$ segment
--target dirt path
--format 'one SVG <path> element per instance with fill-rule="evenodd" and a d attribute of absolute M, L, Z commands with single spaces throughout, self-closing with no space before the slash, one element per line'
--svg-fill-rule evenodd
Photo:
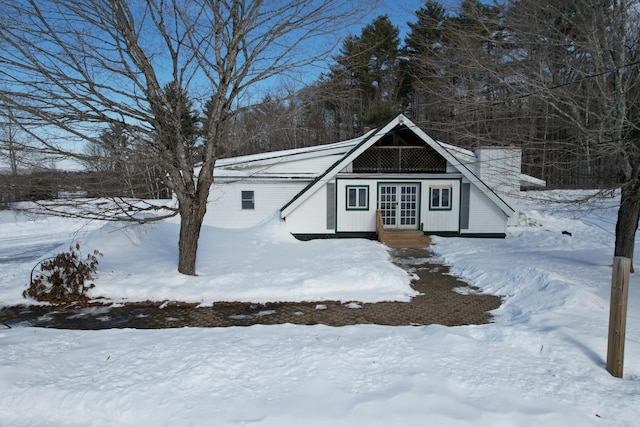
<path fill-rule="evenodd" d="M 157 328 L 246 326 L 256 324 L 279 324 L 286 323 L 310 325 L 321 324 L 336 326 L 359 324 L 402 325 L 418 325 L 439 324 L 451 326 L 488 323 L 492 318 L 488 312 L 501 306 L 501 297 L 479 294 L 476 289 L 448 274 L 448 267 L 433 263 L 427 249 L 409 250 L 397 250 L 393 253 L 395 262 L 420 276 L 411 285 L 422 294 L 407 302 L 361 303 L 356 301 L 348 303 L 336 301 L 254 304 L 235 302 L 218 302 L 209 307 L 196 308 L 195 304 L 166 304 L 138 303 L 115 307 L 103 306 L 78 309 L 53 309 L 49 307 L 6 307 L 0 311 L 0 322 L 11 327 L 19 325 L 72 329 L 140 328 L 144 329 Z"/>

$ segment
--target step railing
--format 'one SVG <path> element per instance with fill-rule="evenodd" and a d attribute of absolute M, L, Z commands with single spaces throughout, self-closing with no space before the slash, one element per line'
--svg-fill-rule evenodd
<path fill-rule="evenodd" d="M 379 241 L 384 243 L 385 239 L 384 238 L 384 233 L 385 233 L 383 220 L 382 218 L 382 214 L 380 210 L 376 210 L 376 231 L 378 238 Z"/>
<path fill-rule="evenodd" d="M 393 230 L 385 229 L 382 215 L 380 210 L 376 210 L 376 231 L 379 242 L 392 247 L 402 247 L 402 243 L 407 243 L 410 245 L 417 243 L 423 243 L 425 247 L 431 243 L 431 239 L 418 230 Z M 415 246 L 407 246 L 411 248 Z"/>

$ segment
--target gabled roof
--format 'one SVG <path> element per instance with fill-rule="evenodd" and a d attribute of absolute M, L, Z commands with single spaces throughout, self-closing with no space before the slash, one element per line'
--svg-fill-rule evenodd
<path fill-rule="evenodd" d="M 353 139 L 330 144 L 261 153 L 229 158 L 218 159 L 215 164 L 214 177 L 224 181 L 234 181 L 244 179 L 289 179 L 314 180 L 337 160 L 341 158 L 355 146 L 359 144 L 368 134 Z"/>
<path fill-rule="evenodd" d="M 343 154 L 347 152 L 354 146 L 360 143 L 368 134 L 353 139 L 330 144 L 268 152 L 228 158 L 217 159 L 215 168 L 221 168 L 232 169 L 236 167 L 261 166 L 267 166 L 279 163 L 283 161 L 293 161 L 316 157 L 322 155 Z"/>
<path fill-rule="evenodd" d="M 337 161 L 302 190 L 281 209 L 281 217 L 285 218 L 313 194 L 321 188 L 337 174 L 388 133 L 398 126 L 406 126 L 426 144 L 433 149 L 455 168 L 468 180 L 486 195 L 509 217 L 515 210 L 510 206 L 488 186 L 462 161 L 458 157 L 473 156 L 473 153 L 458 153 L 461 149 L 435 141 L 425 133 L 405 116 L 403 114 L 399 114 L 382 126 L 368 133 Z"/>

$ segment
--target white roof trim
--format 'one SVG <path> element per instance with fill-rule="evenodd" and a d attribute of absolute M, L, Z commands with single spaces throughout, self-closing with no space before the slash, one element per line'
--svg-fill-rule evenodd
<path fill-rule="evenodd" d="M 546 185 L 546 181 L 529 175 L 524 174 L 520 174 L 519 177 L 519 184 L 522 186 L 534 186 L 545 187 Z"/>
<path fill-rule="evenodd" d="M 322 187 L 356 158 L 374 144 L 381 138 L 398 125 L 405 125 L 456 168 L 463 176 L 477 187 L 486 195 L 509 217 L 515 210 L 500 197 L 467 167 L 464 162 L 460 161 L 452 152 L 457 151 L 464 157 L 471 156 L 476 157 L 470 152 L 450 145 L 437 142 L 430 137 L 403 114 L 399 114 L 381 128 L 376 129 L 360 138 L 360 142 L 356 145 L 340 160 L 333 165 L 315 181 L 305 188 L 281 209 L 281 217 L 285 218 L 307 199 Z"/>
<path fill-rule="evenodd" d="M 441 155 L 463 175 L 468 180 L 482 191 L 486 195 L 509 217 L 515 210 L 499 196 L 467 166 L 467 163 L 461 161 L 452 153 L 454 146 L 438 142 L 433 139 L 407 118 L 404 118 L 406 126 L 410 128 L 424 141 Z M 466 150 L 455 147 L 455 151 L 460 151 L 464 156 L 468 156 L 470 152 L 464 153 Z"/>

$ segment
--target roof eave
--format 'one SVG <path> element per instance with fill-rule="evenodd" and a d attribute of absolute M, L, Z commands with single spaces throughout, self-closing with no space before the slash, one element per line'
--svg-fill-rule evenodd
<path fill-rule="evenodd" d="M 460 157 L 466 157 L 466 162 L 451 152 L 454 146 L 437 142 L 402 114 L 399 114 L 384 125 L 364 136 L 362 140 L 316 179 L 303 189 L 280 210 L 282 219 L 286 217 L 327 182 L 343 169 L 352 161 L 397 125 L 406 125 L 428 145 L 434 149 L 441 155 L 467 179 L 477 187 L 509 217 L 516 211 L 497 194 L 469 168 L 466 163 L 472 164 L 469 160 L 476 159 L 470 154 L 462 151 Z"/>
<path fill-rule="evenodd" d="M 532 176 L 524 174 L 520 174 L 519 179 L 519 185 L 521 186 L 542 187 L 546 187 L 546 181 L 541 179 L 536 178 Z"/>
<path fill-rule="evenodd" d="M 281 209 L 281 216 L 283 219 L 304 202 L 304 200 L 316 191 L 323 185 L 330 180 L 339 172 L 345 168 L 352 160 L 366 150 L 394 127 L 400 124 L 404 124 L 404 120 L 408 120 L 403 114 L 399 114 L 379 128 L 373 130 L 363 136 L 361 141 L 344 155 L 341 159 L 336 162 L 315 180 L 302 190 L 292 199 L 285 205 Z"/>

